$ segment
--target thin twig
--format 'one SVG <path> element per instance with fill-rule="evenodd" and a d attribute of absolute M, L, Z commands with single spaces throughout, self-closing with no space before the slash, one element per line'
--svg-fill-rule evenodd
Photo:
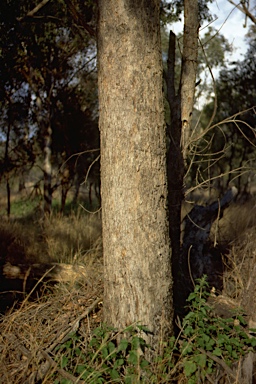
<path fill-rule="evenodd" d="M 32 17 L 43 7 L 51 0 L 42 0 L 41 2 L 30 11 L 25 15 L 27 16 L 17 18 L 18 21 L 22 21 L 25 17 Z"/>

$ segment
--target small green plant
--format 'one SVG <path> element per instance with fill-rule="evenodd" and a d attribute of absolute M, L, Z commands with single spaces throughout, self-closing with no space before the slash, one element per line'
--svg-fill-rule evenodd
<path fill-rule="evenodd" d="M 79 380 L 83 380 L 87 383 L 97 384 L 109 382 L 123 382 L 126 384 L 131 384 L 135 382 L 140 382 L 140 378 L 141 372 L 145 372 L 149 364 L 144 355 L 147 345 L 145 341 L 140 335 L 141 332 L 147 332 L 146 328 L 137 324 L 136 327 L 131 326 L 124 330 L 124 334 L 126 334 L 128 338 L 123 338 L 118 342 L 119 335 L 114 329 L 104 326 L 95 329 L 89 343 L 85 346 L 81 344 L 80 337 L 75 333 L 69 335 L 69 339 L 63 344 L 57 347 L 55 352 L 59 352 L 60 358 L 59 363 L 61 368 L 66 370 L 71 373 Z M 65 379 L 56 379 L 54 384 L 70 384 L 72 381 Z"/>
<path fill-rule="evenodd" d="M 188 298 L 189 312 L 182 321 L 180 332 L 177 338 L 172 337 L 166 342 L 161 342 L 158 352 L 151 350 L 142 336 L 150 332 L 144 327 L 139 325 L 128 327 L 121 333 L 105 326 L 95 329 L 90 340 L 86 342 L 77 333 L 71 334 L 66 342 L 58 346 L 55 351 L 56 358 L 61 368 L 70 373 L 78 380 L 93 384 L 108 383 L 123 383 L 127 384 L 140 383 L 149 383 L 153 384 L 175 382 L 178 376 L 185 377 L 188 384 L 195 384 L 202 382 L 211 377 L 216 373 L 217 368 L 221 368 L 227 374 L 233 377 L 232 365 L 244 355 L 256 347 L 256 339 L 250 336 L 246 327 L 246 323 L 240 311 L 234 312 L 234 316 L 226 319 L 215 316 L 212 308 L 208 303 L 208 297 L 206 277 L 198 280 L 193 292 Z M 55 384 L 71 384 L 70 380 L 56 377 Z M 150 362 L 146 358 L 151 354 Z"/>
<path fill-rule="evenodd" d="M 242 356 L 255 348 L 256 344 L 256 339 L 249 336 L 245 329 L 246 323 L 241 313 L 235 311 L 233 317 L 227 319 L 215 316 L 210 306 L 208 305 L 207 300 L 210 294 L 207 291 L 208 285 L 206 279 L 206 275 L 203 278 L 198 280 L 193 293 L 190 294 L 188 300 L 190 311 L 183 320 L 179 344 L 180 358 L 189 384 L 195 384 L 204 380 L 206 376 L 214 373 L 217 366 L 221 366 L 227 373 L 231 373 L 230 367 Z"/>

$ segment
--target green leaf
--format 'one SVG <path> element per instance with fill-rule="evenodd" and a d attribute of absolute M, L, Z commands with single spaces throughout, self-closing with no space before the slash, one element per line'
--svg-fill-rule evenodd
<path fill-rule="evenodd" d="M 133 384 L 133 380 L 132 376 L 129 376 L 125 377 L 125 384 Z"/>
<path fill-rule="evenodd" d="M 187 336 L 194 333 L 194 328 L 191 326 L 187 326 L 184 330 L 184 335 L 188 335 Z"/>
<path fill-rule="evenodd" d="M 124 359 L 120 358 L 122 359 L 116 359 L 114 363 L 114 368 L 117 368 L 123 365 L 124 363 Z"/>
<path fill-rule="evenodd" d="M 232 352 L 232 357 L 237 360 L 239 358 L 236 351 L 234 349 Z"/>
<path fill-rule="evenodd" d="M 66 367 L 68 363 L 69 359 L 65 356 L 61 356 L 61 367 L 62 369 Z"/>
<path fill-rule="evenodd" d="M 108 348 L 109 354 L 113 353 L 114 352 L 116 348 L 114 343 L 110 341 L 108 344 Z"/>
<path fill-rule="evenodd" d="M 144 369 L 149 366 L 149 362 L 147 360 L 143 359 L 140 363 L 140 367 L 143 369 Z"/>
<path fill-rule="evenodd" d="M 246 321 L 242 315 L 238 315 L 237 318 L 239 320 L 240 324 L 244 325 L 245 327 L 247 324 L 247 322 Z"/>
<path fill-rule="evenodd" d="M 108 352 L 108 348 L 106 346 L 104 347 L 103 347 L 101 351 L 102 351 L 103 358 L 106 359 L 109 354 Z"/>
<path fill-rule="evenodd" d="M 189 296 L 187 300 L 187 301 L 191 301 L 197 297 L 197 294 L 194 292 L 192 292 Z"/>
<path fill-rule="evenodd" d="M 221 356 L 222 354 L 222 353 L 221 349 L 217 347 L 217 349 L 216 347 L 213 351 L 213 354 L 216 356 Z"/>
<path fill-rule="evenodd" d="M 111 380 L 112 379 L 113 380 L 117 380 L 120 376 L 117 370 L 113 369 L 110 371 Z"/>
<path fill-rule="evenodd" d="M 82 353 L 81 349 L 79 348 L 75 348 L 75 354 L 78 356 L 80 356 Z"/>
<path fill-rule="evenodd" d="M 204 368 L 206 366 L 206 362 L 207 358 L 206 359 L 206 354 L 201 353 L 201 354 L 196 355 L 195 358 L 196 363 L 202 368 Z"/>
<path fill-rule="evenodd" d="M 194 361 L 186 360 L 184 363 L 184 370 L 186 377 L 187 377 L 191 376 L 195 371 L 196 373 L 197 367 L 197 366 L 195 362 Z"/>
<path fill-rule="evenodd" d="M 126 351 L 128 347 L 129 343 L 126 339 L 122 339 L 119 344 L 118 347 L 118 351 Z"/>
<path fill-rule="evenodd" d="M 226 349 L 228 353 L 232 356 L 232 346 L 230 345 L 226 345 Z"/>
<path fill-rule="evenodd" d="M 86 370 L 86 366 L 84 365 L 79 365 L 76 367 L 76 371 L 79 375 L 80 374 L 84 372 L 85 373 L 84 371 Z"/>
<path fill-rule="evenodd" d="M 137 365 L 138 363 L 138 356 L 137 351 L 131 350 L 129 354 L 128 361 L 130 363 L 134 365 Z"/>
<path fill-rule="evenodd" d="M 134 349 L 134 350 L 139 348 L 141 344 L 141 340 L 144 340 L 140 338 L 141 337 L 135 336 L 132 338 L 131 345 L 132 345 L 132 349 Z"/>

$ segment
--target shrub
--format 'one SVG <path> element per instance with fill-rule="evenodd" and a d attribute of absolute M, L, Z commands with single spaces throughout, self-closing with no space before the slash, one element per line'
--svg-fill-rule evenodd
<path fill-rule="evenodd" d="M 177 338 L 171 337 L 168 343 L 162 343 L 161 354 L 156 353 L 149 362 L 148 357 L 152 352 L 142 336 L 143 332 L 148 333 L 147 329 L 139 325 L 123 330 L 126 337 L 122 338 L 120 333 L 112 329 L 103 326 L 95 329 L 90 342 L 85 345 L 78 333 L 71 334 L 69 340 L 57 347 L 58 363 L 61 368 L 70 372 L 77 378 L 87 383 L 104 383 L 108 382 L 131 383 L 166 383 L 174 380 L 181 375 L 188 384 L 196 384 L 216 374 L 218 368 L 231 377 L 235 377 L 232 368 L 233 364 L 250 351 L 254 350 L 256 346 L 256 339 L 250 336 L 249 332 L 246 328 L 246 323 L 240 311 L 234 312 L 233 316 L 227 319 L 215 316 L 213 309 L 208 303 L 208 298 L 206 276 L 198 280 L 193 293 L 188 297 L 188 303 L 190 310 L 180 325 L 180 332 Z M 66 384 L 73 382 L 66 379 L 56 378 L 55 383 Z"/>

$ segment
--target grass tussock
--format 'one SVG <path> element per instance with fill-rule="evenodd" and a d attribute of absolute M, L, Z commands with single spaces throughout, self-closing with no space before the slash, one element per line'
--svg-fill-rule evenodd
<path fill-rule="evenodd" d="M 0 224 L 1 263 L 8 262 L 12 264 L 19 263 L 49 263 L 58 262 L 69 263 L 80 262 L 84 263 L 93 262 L 93 259 L 100 257 L 101 253 L 101 222 L 99 216 L 80 213 L 73 213 L 68 216 L 52 215 L 43 221 L 30 217 L 23 219 L 2 220 Z"/>
<path fill-rule="evenodd" d="M 48 256 L 51 262 L 55 261 L 62 262 L 80 262 L 87 263 L 93 261 L 89 258 L 93 255 L 98 257 L 101 250 L 101 223 L 100 218 L 96 215 L 90 215 L 82 212 L 80 213 L 72 213 L 68 216 L 55 216 L 53 215 L 44 221 L 43 234 L 46 246 Z"/>
<path fill-rule="evenodd" d="M 12 311 L 1 318 L 0 329 L 0 382 L 8 384 L 33 383 L 53 383 L 55 374 L 62 367 L 58 363 L 62 356 L 57 352 L 56 347 L 61 343 L 65 343 L 69 336 L 79 328 L 85 342 L 90 339 L 92 328 L 95 328 L 101 320 L 101 298 L 103 289 L 102 284 L 102 277 L 99 273 L 84 281 L 83 285 L 79 287 L 61 284 L 54 287 L 50 292 L 45 285 L 45 292 L 38 301 L 29 302 L 29 296 L 24 300 L 19 309 Z M 68 373 L 61 376 L 64 379 L 68 379 Z"/>
<path fill-rule="evenodd" d="M 256 199 L 251 199 L 243 204 L 239 203 L 234 203 L 229 206 L 224 212 L 223 217 L 215 223 L 212 228 L 212 238 L 216 238 L 219 243 L 224 243 L 229 244 L 237 242 L 237 243 L 241 242 L 242 236 L 250 229 L 256 226 Z"/>
<path fill-rule="evenodd" d="M 166 383 L 171 382 L 195 384 L 211 378 L 214 371 L 212 367 L 217 366 L 224 376 L 233 377 L 229 364 L 220 363 L 221 358 L 228 355 L 226 349 L 217 354 L 220 342 L 224 338 L 226 344 L 223 348 L 243 348 L 243 336 L 245 327 L 242 323 L 242 333 L 234 337 L 233 320 L 229 324 L 233 337 L 221 333 L 226 325 L 205 306 L 206 300 L 200 301 L 202 293 L 201 287 L 196 294 L 201 307 L 194 307 L 194 315 L 190 314 L 185 323 L 181 324 L 181 331 L 178 339 L 171 338 L 159 356 L 155 356 L 154 362 L 148 369 L 141 353 L 142 340 L 134 332 L 132 338 L 122 344 L 124 349 L 118 349 L 113 332 L 98 327 L 102 322 L 103 275 L 101 233 L 101 221 L 97 215 L 89 215 L 82 211 L 66 216 L 55 214 L 42 221 L 35 215 L 0 222 L 1 263 L 39 263 L 54 262 L 83 264 L 86 268 L 86 276 L 79 282 L 61 283 L 51 286 L 41 281 L 40 296 L 36 299 L 29 294 L 24 294 L 24 300 L 20 305 L 0 317 L 0 382 L 16 384 L 21 383 L 59 383 L 63 384 L 76 383 L 121 382 L 134 383 Z M 255 232 L 256 228 L 255 201 L 251 201 L 243 205 L 234 204 L 226 210 L 223 217 L 212 229 L 212 239 L 218 244 L 224 243 L 229 246 L 229 251 L 225 256 L 224 288 L 219 300 L 214 297 L 215 307 L 225 305 L 228 312 L 232 311 L 246 303 L 246 295 L 250 288 L 249 283 L 252 279 L 252 267 L 256 262 Z M 216 331 L 216 346 L 212 344 L 213 326 Z M 236 345 L 229 346 L 230 340 L 235 340 Z M 205 315 L 209 310 L 209 317 L 206 322 Z M 204 374 L 202 367 L 208 367 Z M 251 301 L 247 300 L 250 307 Z M 211 328 L 207 328 L 208 322 Z M 199 338 L 203 335 L 203 341 Z"/>
<path fill-rule="evenodd" d="M 256 338 L 251 338 L 246 329 L 246 323 L 241 315 L 237 314 L 235 324 L 233 318 L 225 319 L 214 315 L 206 300 L 209 295 L 205 290 L 207 284 L 204 277 L 199 281 L 189 299 L 190 311 L 180 326 L 180 332 L 177 338 L 171 336 L 168 342 L 159 341 L 157 348 L 153 351 L 143 337 L 148 334 L 147 328 L 139 324 L 135 324 L 122 331 L 118 331 L 101 324 L 102 318 L 101 309 L 102 279 L 94 277 L 91 281 L 85 281 L 83 287 L 59 285 L 50 294 L 46 294 L 38 302 L 30 303 L 26 299 L 19 309 L 11 312 L 0 320 L 0 381 L 6 383 L 50 383 L 60 384 L 85 383 L 140 383 L 151 384 L 184 383 L 196 384 L 200 382 L 216 382 L 220 379 L 238 378 L 234 383 L 239 383 L 240 349 L 247 355 L 256 345 Z"/>
<path fill-rule="evenodd" d="M 254 328 L 256 324 L 256 319 L 252 312 L 256 312 L 256 308 L 255 291 L 256 287 L 254 283 L 256 276 L 256 272 L 255 268 L 256 262 L 256 242 L 255 238 L 256 226 L 256 200 L 252 199 L 243 204 L 235 203 L 225 210 L 223 216 L 213 227 L 211 233 L 212 240 L 217 244 L 224 245 L 227 251 L 223 258 L 224 269 L 223 278 L 223 289 L 222 294 L 219 298 L 220 305 L 223 300 L 227 303 L 231 302 L 233 307 L 242 308 L 249 317 L 254 317 L 253 324 Z"/>

